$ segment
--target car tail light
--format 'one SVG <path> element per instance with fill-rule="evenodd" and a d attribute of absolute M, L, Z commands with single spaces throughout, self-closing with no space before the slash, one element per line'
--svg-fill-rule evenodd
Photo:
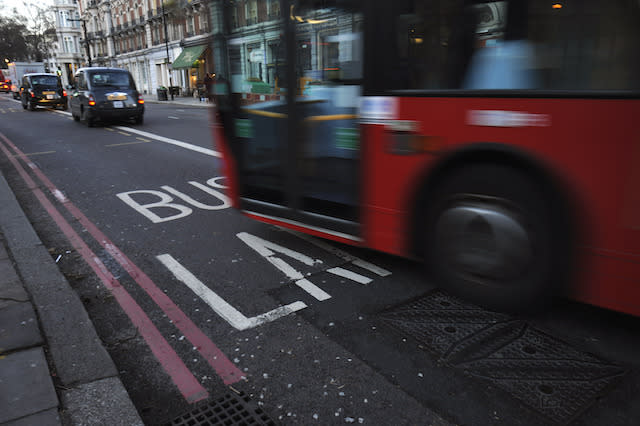
<path fill-rule="evenodd" d="M 138 94 L 138 104 L 144 104 L 144 100 L 141 94 Z"/>
<path fill-rule="evenodd" d="M 62 95 L 64 97 L 68 96 L 67 95 L 67 94 L 66 90 L 63 90 Z"/>
<path fill-rule="evenodd" d="M 96 103 L 95 99 L 93 95 L 89 95 L 89 99 L 88 102 L 89 106 L 95 106 L 96 104 Z"/>
<path fill-rule="evenodd" d="M 34 93 L 30 88 L 29 91 L 28 91 L 30 95 L 32 98 L 36 96 L 35 95 Z"/>

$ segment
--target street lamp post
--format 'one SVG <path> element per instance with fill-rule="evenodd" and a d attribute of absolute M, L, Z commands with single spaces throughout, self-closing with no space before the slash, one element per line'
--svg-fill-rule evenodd
<path fill-rule="evenodd" d="M 86 23 L 85 19 L 81 18 L 77 19 L 68 19 L 69 21 L 78 22 L 82 22 L 82 26 L 83 30 L 85 46 L 86 54 L 88 59 L 88 63 L 89 67 L 92 67 L 92 62 L 91 58 L 89 42 L 87 34 Z"/>
<path fill-rule="evenodd" d="M 161 4 L 165 36 L 166 61 L 167 66 L 169 74 L 169 78 L 170 84 L 169 91 L 171 95 L 171 100 L 174 100 L 173 86 L 172 73 L 170 66 L 169 56 L 168 39 L 167 21 L 165 13 L 164 4 L 164 0 L 162 0 Z"/>

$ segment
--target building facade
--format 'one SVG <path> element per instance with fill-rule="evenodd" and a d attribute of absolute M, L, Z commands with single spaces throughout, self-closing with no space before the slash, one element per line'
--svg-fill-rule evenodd
<path fill-rule="evenodd" d="M 160 87 L 175 86 L 181 94 L 189 95 L 201 84 L 206 72 L 212 72 L 213 63 L 210 45 L 210 0 L 77 0 L 54 0 L 55 23 L 58 37 L 54 62 L 62 68 L 65 84 L 80 66 L 112 66 L 128 69 L 132 74 L 139 89 L 146 94 L 154 93 Z M 186 57 L 191 58 L 193 53 L 199 53 L 192 62 L 184 62 Z"/>
<path fill-rule="evenodd" d="M 85 60 L 82 51 L 83 47 L 82 42 L 83 38 L 82 34 L 82 30 L 78 6 L 75 0 L 54 0 L 52 8 L 56 30 L 56 38 L 51 45 L 53 56 L 50 60 L 49 68 L 51 72 L 59 72 L 65 86 L 71 83 L 73 75 L 78 68 L 83 65 Z"/>
<path fill-rule="evenodd" d="M 158 88 L 173 86 L 182 95 L 190 95 L 201 87 L 206 73 L 214 73 L 253 84 L 262 83 L 274 88 L 276 84 L 275 69 L 282 28 L 281 0 L 54 0 L 54 6 L 57 40 L 54 44 L 54 57 L 51 62 L 61 69 L 64 83 L 68 84 L 76 70 L 82 66 L 112 66 L 128 69 L 132 74 L 140 91 L 146 94 L 155 94 Z M 229 35 L 237 41 L 232 47 L 226 43 Z"/>

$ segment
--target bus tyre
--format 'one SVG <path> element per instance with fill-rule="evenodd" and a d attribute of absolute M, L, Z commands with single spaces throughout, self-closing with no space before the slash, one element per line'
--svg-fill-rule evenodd
<path fill-rule="evenodd" d="M 492 310 L 515 312 L 529 312 L 539 310 L 551 303 L 556 293 L 562 290 L 569 265 L 569 248 L 563 212 L 555 205 L 549 189 L 541 181 L 515 167 L 504 164 L 479 163 L 466 165 L 452 172 L 438 184 L 429 203 L 426 231 L 426 262 L 435 284 L 464 299 Z"/>

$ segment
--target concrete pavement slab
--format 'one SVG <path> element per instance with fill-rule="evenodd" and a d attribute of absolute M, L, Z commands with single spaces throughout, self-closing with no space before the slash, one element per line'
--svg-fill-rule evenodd
<path fill-rule="evenodd" d="M 50 376 L 46 359 L 42 348 L 38 347 L 22 351 L 15 352 L 5 356 L 0 356 L 0 407 L 4 407 L 0 412 L 0 423 L 9 421 L 57 407 L 58 402 L 55 390 Z"/>
<path fill-rule="evenodd" d="M 50 409 L 42 412 L 27 416 L 17 420 L 8 422 L 3 424 L 3 426 L 35 426 L 33 425 L 42 426 L 57 426 L 62 424 L 57 409 Z"/>
<path fill-rule="evenodd" d="M 35 426 L 33 425 L 42 426 L 56 426 L 61 425 L 60 417 L 57 409 L 51 409 L 27 416 L 17 420 L 11 421 L 7 423 L 3 423 L 3 426 Z"/>
<path fill-rule="evenodd" d="M 0 309 L 0 354 L 5 353 L 24 348 L 27 348 L 43 344 L 43 340 L 41 336 L 36 314 L 30 302 L 19 303 Z"/>
<path fill-rule="evenodd" d="M 42 328 L 47 338 L 58 376 L 64 385 L 87 382 L 117 375 L 117 370 L 96 332 L 81 301 L 60 272 L 44 247 L 32 247 L 31 249 L 21 248 L 12 252 L 21 274 L 38 310 Z"/>
<path fill-rule="evenodd" d="M 29 302 L 29 297 L 16 273 L 12 262 L 7 258 L 3 259 L 0 259 L 0 310 L 4 308 L 18 303 Z M 2 241 L 0 241 L 0 248 L 3 247 Z"/>

